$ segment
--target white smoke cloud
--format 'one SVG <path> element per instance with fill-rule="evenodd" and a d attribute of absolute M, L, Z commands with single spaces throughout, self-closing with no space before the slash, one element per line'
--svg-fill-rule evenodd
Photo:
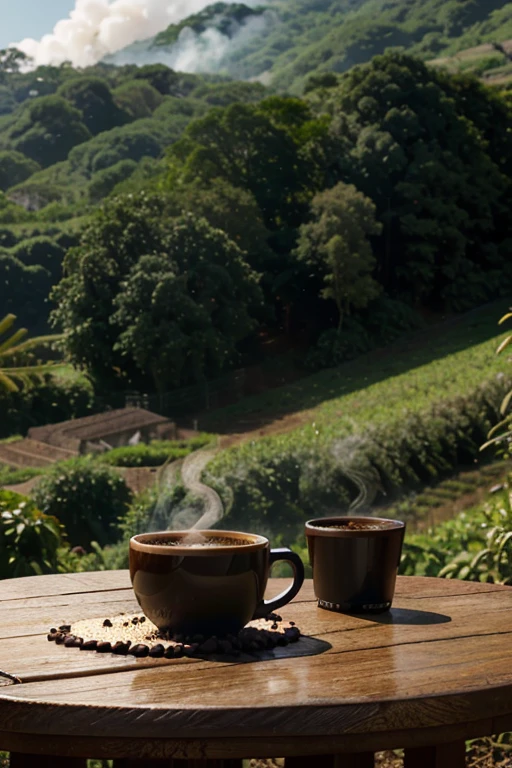
<path fill-rule="evenodd" d="M 205 8 L 212 0 L 114 0 L 110 3 L 106 0 L 76 0 L 76 4 L 69 17 L 57 23 L 52 33 L 46 35 L 39 41 L 29 38 L 13 45 L 32 58 L 36 65 L 60 64 L 69 60 L 75 67 L 83 67 L 93 65 L 108 55 L 119 51 L 137 41 L 146 40 L 166 28 L 169 24 L 178 22 L 184 18 Z M 183 54 L 185 63 L 195 55 L 186 48 Z M 213 39 L 214 46 L 220 41 Z"/>

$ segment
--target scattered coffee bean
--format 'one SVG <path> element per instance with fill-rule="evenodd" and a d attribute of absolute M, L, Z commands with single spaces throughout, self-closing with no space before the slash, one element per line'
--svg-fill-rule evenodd
<path fill-rule="evenodd" d="M 149 656 L 155 658 L 159 658 L 163 656 L 165 651 L 165 649 L 163 645 L 162 644 L 158 644 L 154 646 L 149 650 Z"/>
<path fill-rule="evenodd" d="M 128 627 L 129 626 L 129 622 L 124 622 L 123 625 L 124 627 Z"/>
<path fill-rule="evenodd" d="M 71 625 L 63 625 L 59 627 L 59 630 L 62 632 L 69 632 L 71 629 Z"/>
<path fill-rule="evenodd" d="M 184 647 L 182 644 L 178 644 L 174 646 L 174 657 L 176 658 L 180 658 L 184 656 Z"/>
<path fill-rule="evenodd" d="M 97 652 L 102 653 L 110 653 L 112 649 L 111 643 L 106 641 L 104 642 L 99 642 L 97 648 Z"/>
<path fill-rule="evenodd" d="M 296 623 L 292 621 L 289 622 L 289 623 L 291 627 L 295 627 L 296 625 Z"/>
<path fill-rule="evenodd" d="M 96 640 L 90 640 L 85 642 L 81 645 L 80 650 L 85 651 L 96 651 L 98 645 L 98 641 Z"/>
<path fill-rule="evenodd" d="M 216 637 L 211 637 L 205 641 L 200 644 L 199 649 L 199 653 L 212 654 L 218 652 L 219 645 Z"/>
<path fill-rule="evenodd" d="M 221 653 L 228 654 L 232 654 L 233 650 L 233 648 L 232 644 L 229 640 L 225 640 L 221 639 L 220 641 L 219 639 L 219 647 L 218 652 Z"/>
<path fill-rule="evenodd" d="M 129 654 L 130 654 L 138 658 L 148 657 L 149 653 L 149 646 L 142 644 L 138 644 L 129 649 Z"/>
<path fill-rule="evenodd" d="M 136 617 L 133 618 L 131 623 L 134 625 L 138 624 L 139 623 L 139 619 Z"/>
<path fill-rule="evenodd" d="M 168 646 L 164 653 L 164 657 L 168 659 L 171 659 L 175 657 L 175 650 L 174 646 L 170 645 L 171 646 Z"/>
<path fill-rule="evenodd" d="M 146 621 L 146 617 L 144 616 L 143 616 L 139 618 L 139 622 L 142 623 L 144 623 Z"/>
<path fill-rule="evenodd" d="M 131 643 L 130 641 L 123 642 L 118 640 L 112 648 L 112 653 L 120 655 L 127 655 L 130 647 Z"/>
<path fill-rule="evenodd" d="M 108 619 L 104 619 L 106 620 L 103 623 L 103 627 L 111 627 L 113 626 L 112 622 Z"/>
<path fill-rule="evenodd" d="M 273 623 L 275 624 L 272 624 L 271 629 L 273 630 L 277 630 L 278 628 L 278 627 L 277 623 Z"/>

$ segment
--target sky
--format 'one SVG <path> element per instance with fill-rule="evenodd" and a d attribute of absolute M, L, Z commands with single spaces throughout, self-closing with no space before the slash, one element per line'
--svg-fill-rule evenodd
<path fill-rule="evenodd" d="M 30 37 L 38 39 L 43 35 L 52 31 L 57 21 L 66 17 L 74 6 L 74 0 L 0 0 L 0 48 L 4 48 L 11 43 Z"/>

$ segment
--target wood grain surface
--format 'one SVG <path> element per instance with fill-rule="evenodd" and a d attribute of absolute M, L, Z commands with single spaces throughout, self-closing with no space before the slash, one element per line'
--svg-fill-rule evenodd
<path fill-rule="evenodd" d="M 315 655 L 292 656 L 287 649 L 276 649 L 276 658 L 229 661 L 221 659 L 138 659 L 77 651 L 47 642 L 48 628 L 77 620 L 137 611 L 127 572 L 106 572 L 20 579 L 0 582 L 0 669 L 22 679 L 20 686 L 0 677 L 0 748 L 27 751 L 27 738 L 37 754 L 60 754 L 75 757 L 236 759 L 242 757 L 326 755 L 338 752 L 369 752 L 380 748 L 432 746 L 431 765 L 446 762 L 438 746 L 512 729 L 512 588 L 437 579 L 399 577 L 394 605 L 391 613 L 371 618 L 333 613 L 317 608 L 311 582 L 306 582 L 297 599 L 280 611 L 283 619 L 295 621 L 307 639 L 293 646 L 293 654 L 317 645 Z M 419 765 L 419 753 L 411 751 L 408 765 Z M 268 591 L 280 591 L 280 580 L 271 580 Z"/>

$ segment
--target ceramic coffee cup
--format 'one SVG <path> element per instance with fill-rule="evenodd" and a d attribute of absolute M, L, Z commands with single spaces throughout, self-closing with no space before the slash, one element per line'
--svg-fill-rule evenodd
<path fill-rule="evenodd" d="M 312 520 L 306 523 L 306 532 L 309 554 L 313 572 L 314 590 L 320 607 L 334 611 L 353 613 L 379 613 L 387 611 L 392 604 L 406 525 L 400 521 L 377 518 L 351 517 L 332 517 Z"/>
<path fill-rule="evenodd" d="M 227 531 L 193 531 L 199 542 L 196 546 L 186 546 L 192 541 L 190 532 L 167 532 L 135 535 L 130 542 L 130 574 L 135 595 L 145 615 L 160 629 L 176 634 L 190 634 L 216 635 L 235 634 L 251 620 L 264 617 L 290 601 L 300 591 L 304 578 L 304 568 L 300 557 L 288 549 L 271 550 L 269 542 L 266 538 L 252 534 Z M 292 586 L 273 599 L 266 601 L 264 596 L 271 565 L 278 560 L 289 562 L 293 569 L 294 577 Z"/>

